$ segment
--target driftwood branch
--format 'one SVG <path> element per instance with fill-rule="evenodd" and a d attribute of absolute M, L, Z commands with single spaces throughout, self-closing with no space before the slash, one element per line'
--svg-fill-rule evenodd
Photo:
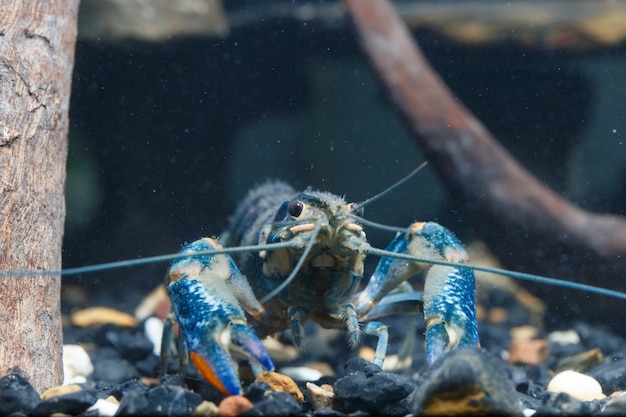
<path fill-rule="evenodd" d="M 78 7 L 78 0 L 50 1 L 29 0 L 5 2 L 0 7 L 0 95 L 2 102 L 0 109 L 0 271 L 47 270 L 58 271 L 61 267 L 61 249 L 65 211 L 64 200 L 65 164 L 67 152 L 68 115 Z M 60 302 L 60 276 L 36 276 L 3 277 L 0 282 L 0 376 L 9 373 L 21 373 L 40 391 L 62 384 L 63 374 L 61 357 L 62 337 Z"/>
<path fill-rule="evenodd" d="M 615 289 L 623 289 L 626 272 L 626 220 L 618 216 L 593 214 L 579 209 L 543 185 L 511 156 L 473 115 L 458 101 L 431 67 L 403 23 L 387 0 L 346 0 L 345 4 L 354 23 L 359 40 L 381 80 L 408 123 L 410 131 L 442 179 L 457 198 L 462 214 L 476 224 L 477 231 L 507 267 Z M 536 290 L 558 302 L 567 299 L 569 313 L 575 314 L 579 306 L 598 319 L 607 320 L 614 317 L 614 308 L 625 308 L 623 302 L 563 289 L 532 286 Z"/>

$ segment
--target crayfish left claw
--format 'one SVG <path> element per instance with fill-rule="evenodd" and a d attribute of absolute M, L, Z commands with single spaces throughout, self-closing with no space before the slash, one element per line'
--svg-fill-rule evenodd
<path fill-rule="evenodd" d="M 240 395 L 242 390 L 237 373 L 232 364 L 228 351 L 216 341 L 209 343 L 204 343 L 189 349 L 189 356 L 202 376 L 221 392 L 226 395 Z"/>
<path fill-rule="evenodd" d="M 189 347 L 190 357 L 202 375 L 206 379 L 219 390 L 226 395 L 240 395 L 242 390 L 236 368 L 233 364 L 229 352 L 230 351 L 246 358 L 256 365 L 257 364 L 270 371 L 274 370 L 274 364 L 261 342 L 246 324 L 234 322 L 215 339 L 210 341 L 205 337 L 202 342 Z"/>
<path fill-rule="evenodd" d="M 247 326 L 245 314 L 239 298 L 243 298 L 245 306 L 254 306 L 256 299 L 251 301 L 245 298 L 249 287 L 242 288 L 244 283 L 243 278 L 229 255 L 210 253 L 192 257 L 193 252 L 221 248 L 217 242 L 211 239 L 201 239 L 183 248 L 182 252 L 191 255 L 175 260 L 170 268 L 168 290 L 178 322 L 189 352 L 190 357 L 202 375 L 225 395 L 236 395 L 242 392 L 235 364 L 231 358 L 231 352 L 250 360 L 253 370 L 264 368 L 271 371 L 275 367 L 261 342 Z"/>

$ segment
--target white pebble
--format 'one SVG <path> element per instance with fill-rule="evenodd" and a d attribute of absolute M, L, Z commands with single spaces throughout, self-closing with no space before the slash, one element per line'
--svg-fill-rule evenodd
<path fill-rule="evenodd" d="M 164 324 L 162 320 L 156 317 L 149 317 L 144 323 L 144 331 L 146 338 L 152 342 L 153 346 L 153 351 L 155 355 L 160 356 L 161 352 L 161 344 L 163 332 Z"/>
<path fill-rule="evenodd" d="M 309 393 L 314 411 L 325 409 L 332 409 L 333 400 L 335 396 L 332 386 L 328 385 L 318 386 L 310 382 L 306 382 L 306 386 Z"/>
<path fill-rule="evenodd" d="M 266 349 L 270 355 L 270 357 L 277 361 L 283 362 L 292 361 L 299 357 L 299 352 L 294 346 L 288 345 L 283 344 L 274 337 L 269 336 L 265 338 L 262 342 Z"/>
<path fill-rule="evenodd" d="M 63 345 L 63 360 L 64 378 L 63 385 L 86 382 L 86 378 L 93 372 L 93 366 L 88 354 L 82 346 L 78 345 Z"/>
<path fill-rule="evenodd" d="M 387 355 L 384 360 L 382 368 L 385 371 L 393 371 L 407 369 L 411 368 L 412 362 L 412 357 L 408 356 L 402 360 L 399 359 L 398 355 Z"/>
<path fill-rule="evenodd" d="M 580 338 L 577 332 L 573 330 L 567 330 L 563 331 L 554 331 L 550 333 L 547 337 L 548 341 L 559 344 L 559 345 L 576 344 L 580 343 Z"/>
<path fill-rule="evenodd" d="M 601 385 L 593 377 L 570 370 L 566 370 L 554 376 L 547 386 L 547 391 L 558 393 L 567 393 L 572 397 L 581 401 L 589 401 L 595 399 L 601 399 L 606 398 L 602 391 Z"/>
<path fill-rule="evenodd" d="M 95 404 L 94 404 L 86 410 L 89 412 L 97 411 L 97 416 L 102 417 L 114 417 L 120 405 L 103 399 L 98 399 Z M 93 413 L 89 415 L 94 415 Z"/>
<path fill-rule="evenodd" d="M 321 372 L 315 369 L 307 367 L 284 367 L 280 369 L 280 373 L 284 374 L 290 377 L 295 380 L 300 381 L 316 381 L 320 379 L 323 375 Z"/>

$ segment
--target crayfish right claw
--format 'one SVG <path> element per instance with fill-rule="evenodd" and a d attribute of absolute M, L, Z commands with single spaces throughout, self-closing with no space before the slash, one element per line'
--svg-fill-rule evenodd
<path fill-rule="evenodd" d="M 445 323 L 441 320 L 431 320 L 426 322 L 426 331 L 425 335 L 427 340 L 426 347 L 426 361 L 428 366 L 432 365 L 440 357 L 456 343 L 456 340 L 451 340 L 450 333 Z"/>

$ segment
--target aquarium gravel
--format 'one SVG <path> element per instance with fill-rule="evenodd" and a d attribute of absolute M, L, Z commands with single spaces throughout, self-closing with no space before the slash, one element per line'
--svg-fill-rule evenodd
<path fill-rule="evenodd" d="M 0 378 L 0 415 L 22 415 L 47 416 L 55 413 L 89 416 L 132 415 L 188 416 L 207 415 L 358 416 L 424 414 L 466 415 L 470 413 L 532 415 L 620 415 L 626 412 L 626 344 L 622 334 L 578 319 L 565 324 L 552 320 L 547 324 L 538 324 L 532 312 L 513 297 L 496 291 L 479 297 L 481 348 L 463 348 L 452 351 L 426 370 L 422 340 L 423 324 L 417 328 L 419 337 L 409 364 L 402 369 L 387 372 L 362 357 L 375 342 L 374 338 L 364 337 L 364 349 L 353 351 L 347 348 L 344 334 L 319 332 L 314 326 L 306 328 L 313 335 L 308 349 L 296 358 L 276 357 L 277 371 L 292 375 L 308 375 L 309 380 L 297 380 L 293 387 L 275 387 L 272 381 L 255 383 L 246 364 L 240 365 L 240 374 L 244 383 L 244 396 L 227 398 L 202 378 L 191 365 L 186 376 L 180 374 L 177 360 L 170 360 L 167 375 L 160 377 L 161 360 L 157 354 L 159 350 L 146 334 L 146 324 L 154 318 L 145 319 L 134 326 L 119 326 L 112 323 L 85 327 L 65 327 L 65 343 L 84 348 L 90 361 L 83 382 L 78 378 L 56 391 L 39 395 L 26 379 L 14 373 Z M 396 316 L 388 319 L 391 334 L 388 361 L 392 361 L 402 342 L 406 317 Z M 284 334 L 277 339 L 289 349 L 289 334 Z M 68 352 L 79 357 L 79 351 L 68 348 Z"/>

